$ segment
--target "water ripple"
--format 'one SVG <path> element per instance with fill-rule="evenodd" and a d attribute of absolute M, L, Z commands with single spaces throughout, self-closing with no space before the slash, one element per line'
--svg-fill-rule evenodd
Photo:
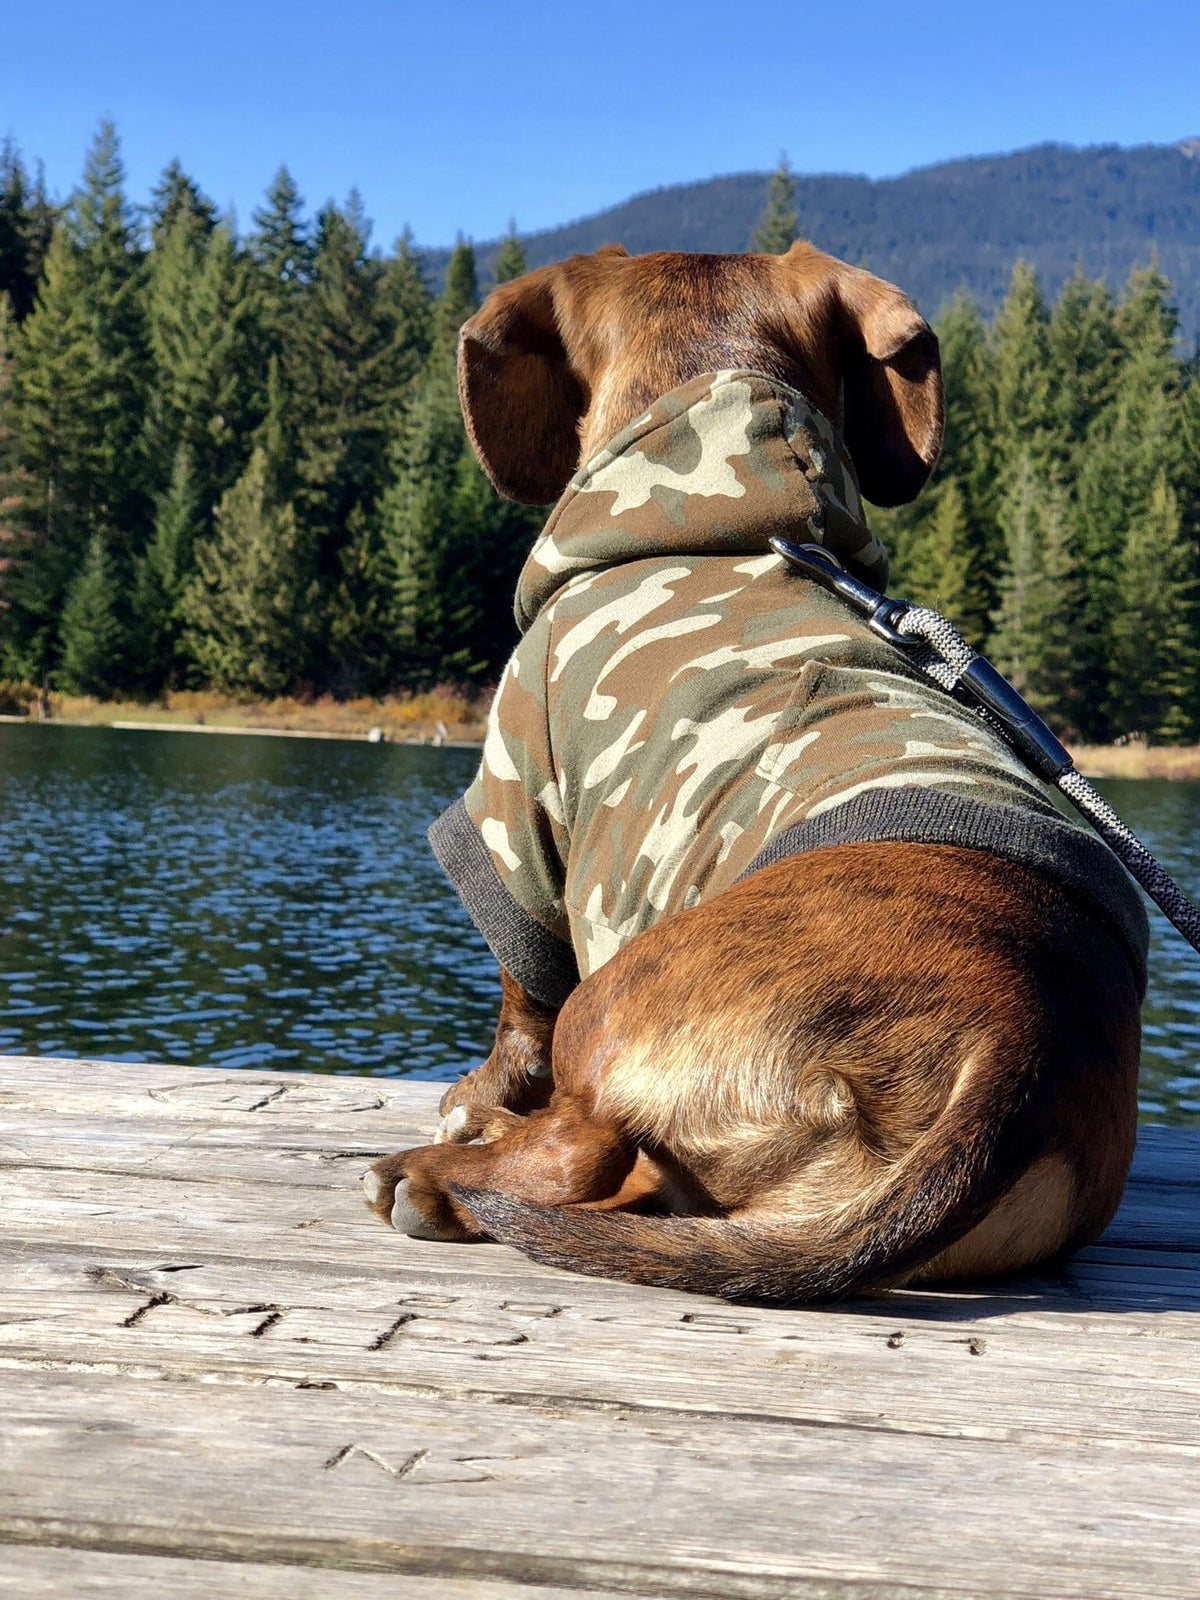
<path fill-rule="evenodd" d="M 424 835 L 429 822 L 470 781 L 475 753 L 389 746 L 4 726 L 0 739 L 0 1051 L 452 1078 L 486 1051 L 499 995 L 493 961 L 430 856 Z"/>

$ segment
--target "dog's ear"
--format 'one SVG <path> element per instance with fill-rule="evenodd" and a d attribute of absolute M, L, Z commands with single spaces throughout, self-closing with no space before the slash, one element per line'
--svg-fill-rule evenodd
<path fill-rule="evenodd" d="M 458 390 L 466 429 L 477 458 L 496 489 L 510 499 L 543 505 L 558 499 L 576 467 L 579 448 L 578 424 L 586 404 L 583 388 L 571 370 L 560 329 L 561 268 L 552 266 L 533 271 L 494 290 L 461 330 L 458 348 Z"/>
<path fill-rule="evenodd" d="M 859 269 L 844 267 L 837 274 L 837 302 L 839 307 L 844 436 L 866 498 L 879 506 L 892 506 L 911 501 L 925 483 L 940 453 L 945 418 L 939 345 L 935 334 L 901 290 Z"/>

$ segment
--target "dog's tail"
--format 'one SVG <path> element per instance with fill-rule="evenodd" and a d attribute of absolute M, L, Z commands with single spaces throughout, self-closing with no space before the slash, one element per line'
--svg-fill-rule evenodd
<path fill-rule="evenodd" d="M 587 1274 L 738 1299 L 783 1303 L 831 1299 L 902 1281 L 978 1224 L 1040 1154 L 1039 1130 L 1047 1111 L 1037 1068 L 971 1062 L 940 1116 L 862 1197 L 827 1217 L 789 1221 L 785 1214 L 705 1217 L 639 1215 L 612 1210 L 541 1207 L 496 1192 L 453 1186 L 453 1198 L 492 1239 L 514 1246 L 539 1262 Z"/>

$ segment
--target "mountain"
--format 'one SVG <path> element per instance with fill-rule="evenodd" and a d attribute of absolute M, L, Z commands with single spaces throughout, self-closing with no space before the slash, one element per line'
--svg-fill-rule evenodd
<path fill-rule="evenodd" d="M 1155 251 L 1161 268 L 1174 284 L 1186 343 L 1200 339 L 1200 138 L 1169 146 L 1077 148 L 1049 143 L 1013 153 L 953 160 L 880 181 L 852 175 L 796 176 L 796 201 L 802 232 L 821 248 L 898 283 L 931 315 L 964 284 L 987 314 L 999 305 L 1014 261 L 1023 256 L 1037 267 L 1050 298 L 1078 263 L 1118 292 L 1133 262 L 1145 264 Z M 531 267 L 617 241 L 634 254 L 661 248 L 734 253 L 745 249 L 765 200 L 767 173 L 745 173 L 656 189 L 588 218 L 522 237 Z M 439 280 L 449 252 L 424 252 L 431 278 Z M 481 267 L 486 269 L 499 241 L 477 246 Z"/>

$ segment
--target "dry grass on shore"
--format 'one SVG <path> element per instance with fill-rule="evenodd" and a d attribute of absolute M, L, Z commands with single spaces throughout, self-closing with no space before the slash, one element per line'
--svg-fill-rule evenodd
<path fill-rule="evenodd" d="M 451 686 L 441 686 L 425 693 L 338 701 L 329 696 L 304 700 L 285 697 L 263 702 L 242 702 L 208 691 L 176 691 L 150 703 L 129 700 L 109 701 L 50 693 L 49 721 L 74 725 L 134 723 L 144 726 L 257 729 L 332 737 L 364 738 L 375 728 L 387 742 L 480 743 L 484 735 L 490 692 L 474 695 Z M 1121 745 L 1071 747 L 1076 764 L 1085 777 L 1200 781 L 1200 745 L 1172 747 L 1133 742 Z M 37 691 L 28 686 L 0 682 L 0 714 L 37 719 Z"/>
<path fill-rule="evenodd" d="M 475 695 L 443 685 L 426 693 L 338 701 L 329 696 L 305 700 L 284 697 L 262 702 L 240 702 L 212 692 L 175 691 L 149 703 L 130 700 L 103 701 L 94 698 L 50 693 L 48 721 L 74 725 L 107 725 L 136 722 L 139 726 L 233 728 L 346 737 L 365 737 L 375 728 L 389 742 L 478 742 L 482 740 L 490 694 Z M 0 705 L 0 711 L 37 719 L 37 695 L 32 690 Z"/>
<path fill-rule="evenodd" d="M 1200 745 L 1184 746 L 1149 746 L 1138 742 L 1124 745 L 1102 746 L 1073 746 L 1071 753 L 1080 772 L 1090 778 L 1166 779 L 1180 781 L 1200 781 Z"/>

